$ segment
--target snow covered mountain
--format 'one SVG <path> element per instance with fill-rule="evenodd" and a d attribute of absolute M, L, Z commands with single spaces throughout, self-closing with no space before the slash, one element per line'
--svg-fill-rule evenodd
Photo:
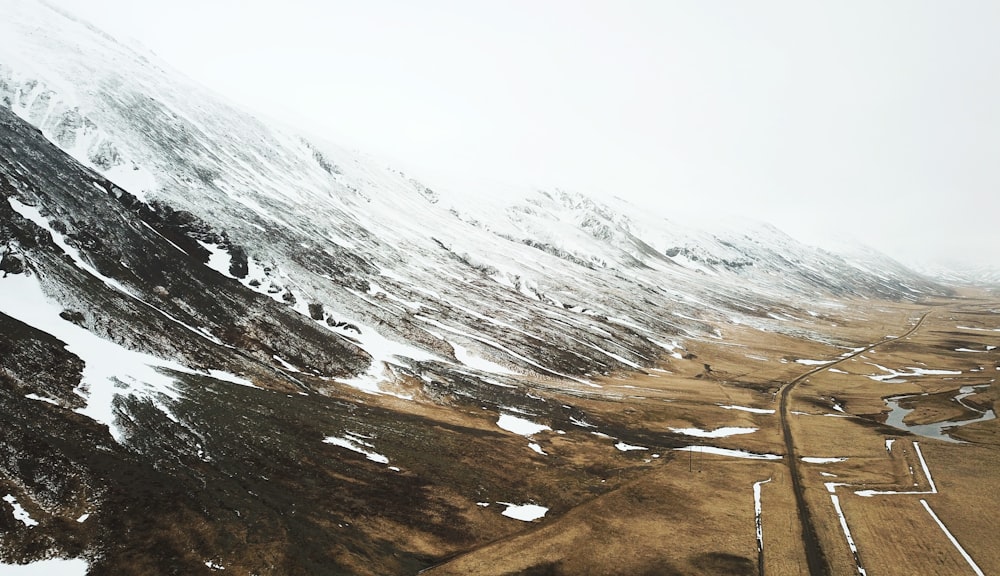
<path fill-rule="evenodd" d="M 449 450 L 455 439 L 428 436 L 422 407 L 391 412 L 366 405 L 364 393 L 397 396 L 403 401 L 458 410 L 543 410 L 566 423 L 583 418 L 576 406 L 551 407 L 524 390 L 524 381 L 569 382 L 584 386 L 611 372 L 647 369 L 665 355 L 680 359 L 686 340 L 723 337 L 730 327 L 745 325 L 781 332 L 788 317 L 820 316 L 841 297 L 917 300 L 946 290 L 876 253 L 852 260 L 799 243 L 772 227 L 754 222 L 721 223 L 713 230 L 688 226 L 621 201 L 603 202 L 563 190 L 538 190 L 488 196 L 439 191 L 372 158 L 268 124 L 232 106 L 143 53 L 46 4 L 32 0 L 3 0 L 0 24 L 0 300 L 0 381 L 7 407 L 1 475 L 56 520 L 105 510 L 94 530 L 85 523 L 50 522 L 52 536 L 2 541 L 3 558 L 38 558 L 52 550 L 88 556 L 107 571 L 134 561 L 135 574 L 170 563 L 206 567 L 215 549 L 251 539 L 254 522 L 283 530 L 285 573 L 310 573 L 311 532 L 364 512 L 409 527 L 424 537 L 442 538 L 457 514 L 446 501 L 422 493 L 427 479 L 415 472 L 399 480 L 418 502 L 406 510 L 390 510 L 377 471 L 338 461 L 333 472 L 319 464 L 305 436 L 325 436 L 379 462 L 371 443 L 374 434 L 401 453 Z M 379 554 L 400 555 L 380 568 L 392 572 L 427 564 L 419 554 L 360 534 L 344 538 L 338 566 Z M 328 516 L 285 517 L 287 510 L 316 501 L 318 486 L 296 481 L 333 473 L 351 487 L 333 498 Z M 434 472 L 459 491 L 468 462 L 433 463 Z M 215 521 L 197 525 L 198 545 L 190 546 L 176 528 L 205 509 Z M 135 512 L 144 506 L 168 506 L 184 502 L 161 516 Z M 38 441 L 49 448 L 53 461 L 37 462 Z M 232 509 L 253 519 L 219 518 Z"/>

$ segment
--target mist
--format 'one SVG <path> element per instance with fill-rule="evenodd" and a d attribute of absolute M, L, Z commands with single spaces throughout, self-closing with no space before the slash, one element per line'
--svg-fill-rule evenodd
<path fill-rule="evenodd" d="M 676 218 L 730 214 L 768 221 L 803 241 L 829 247 L 860 241 L 916 267 L 1000 267 L 998 244 L 1000 121 L 1000 79 L 999 5 L 992 2 L 837 2 L 537 2 L 470 3 L 461 1 L 352 3 L 298 0 L 277 6 L 268 2 L 127 2 L 123 0 L 58 0 L 58 4 L 118 36 L 134 38 L 176 68 L 240 105 L 340 143 L 368 151 L 434 184 L 463 193 L 476 193 L 475 181 L 500 181 L 515 187 L 561 187 L 601 197 L 618 196 Z"/>

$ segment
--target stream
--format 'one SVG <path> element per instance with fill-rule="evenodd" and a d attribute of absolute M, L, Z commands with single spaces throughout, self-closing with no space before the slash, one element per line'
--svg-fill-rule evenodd
<path fill-rule="evenodd" d="M 990 383 L 976 386 L 963 386 L 953 399 L 967 409 L 979 413 L 978 417 L 964 420 L 950 421 L 945 421 L 927 424 L 911 425 L 904 423 L 904 418 L 914 410 L 901 407 L 900 402 L 907 399 L 921 396 L 921 394 L 915 394 L 890 397 L 885 399 L 886 405 L 891 409 L 886 421 L 887 425 L 924 437 L 955 443 L 962 443 L 962 441 L 949 436 L 946 430 L 956 427 L 989 420 L 996 418 L 994 410 L 981 411 L 967 404 L 962 400 L 976 393 L 976 389 L 989 387 Z"/>

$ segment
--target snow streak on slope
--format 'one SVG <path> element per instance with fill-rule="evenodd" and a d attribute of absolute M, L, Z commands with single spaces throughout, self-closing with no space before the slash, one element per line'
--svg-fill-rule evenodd
<path fill-rule="evenodd" d="M 67 349 L 82 359 L 85 365 L 78 393 L 87 398 L 87 406 L 78 412 L 106 425 L 117 442 L 123 443 L 126 436 L 119 426 L 116 406 L 119 396 L 140 395 L 148 398 L 170 418 L 174 419 L 169 407 L 170 402 L 178 398 L 174 380 L 164 370 L 198 375 L 198 372 L 180 364 L 129 350 L 101 338 L 61 317 L 61 309 L 45 297 L 36 279 L 25 275 L 12 275 L 1 279 L 0 312 L 56 337 L 67 343 Z M 223 371 L 213 370 L 208 374 L 218 380 L 252 386 L 249 381 Z"/>
<path fill-rule="evenodd" d="M 0 37 L 17 39 L 0 43 L 0 102 L 40 128 L 51 141 L 153 207 L 162 203 L 207 222 L 198 239 L 209 267 L 356 341 L 375 360 L 363 377 L 344 381 L 373 392 L 389 374 L 418 376 L 427 365 L 455 362 L 474 372 L 504 378 L 523 373 L 579 377 L 650 366 L 663 352 L 657 343 L 715 334 L 720 324 L 736 323 L 783 331 L 782 317 L 799 315 L 786 302 L 825 296 L 868 295 L 911 298 L 937 289 L 898 267 L 858 264 L 800 244 L 771 227 L 750 223 L 719 223 L 710 231 L 674 222 L 618 200 L 602 203 L 568 191 L 504 191 L 476 204 L 463 191 L 438 191 L 369 157 L 273 127 L 235 109 L 158 61 L 34 0 L 9 0 L 0 27 Z M 436 326 L 451 327 L 447 340 Z"/>

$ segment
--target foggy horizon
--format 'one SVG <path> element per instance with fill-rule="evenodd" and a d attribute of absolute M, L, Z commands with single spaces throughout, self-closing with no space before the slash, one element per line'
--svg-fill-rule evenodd
<path fill-rule="evenodd" d="M 460 2 L 354 4 L 298 1 L 280 9 L 261 2 L 200 4 L 192 2 L 130 4 L 121 0 L 57 1 L 57 5 L 122 39 L 134 38 L 183 73 L 251 111 L 383 158 L 433 185 L 461 190 L 468 182 L 499 181 L 520 187 L 563 188 L 602 198 L 617 197 L 673 215 L 729 213 L 768 222 L 801 241 L 827 247 L 846 242 L 864 243 L 906 264 L 927 267 L 1000 266 L 1000 257 L 987 249 L 1000 239 L 994 219 L 1000 205 L 996 152 L 1000 151 L 1000 83 L 992 77 L 1000 62 L 1000 46 L 992 37 L 1000 21 L 1000 6 L 984 2 L 945 6 L 929 2 L 843 3 L 810 7 L 789 2 L 715 4 L 627 2 L 469 4 Z"/>

